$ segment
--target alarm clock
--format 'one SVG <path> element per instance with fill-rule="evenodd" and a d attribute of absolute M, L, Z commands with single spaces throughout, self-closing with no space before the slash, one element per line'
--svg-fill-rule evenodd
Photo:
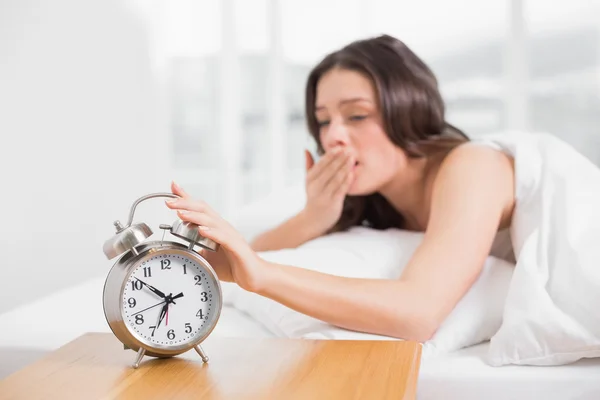
<path fill-rule="evenodd" d="M 132 225 L 135 209 L 141 202 L 151 198 L 163 197 L 176 198 L 180 197 L 170 193 L 153 193 L 137 199 L 132 205 L 127 223 L 123 225 L 118 220 L 114 222 L 116 234 L 104 243 L 103 252 L 109 260 L 119 257 L 108 273 L 103 290 L 103 306 L 105 317 L 113 333 L 126 349 L 138 351 L 132 368 L 138 368 L 144 356 L 163 358 L 173 357 L 194 348 L 205 364 L 209 360 L 200 344 L 211 334 L 219 319 L 222 307 L 222 292 L 219 280 L 211 265 L 200 253 L 193 249 L 196 245 L 209 251 L 218 251 L 219 244 L 200 235 L 197 225 L 177 219 L 172 225 L 159 225 L 163 232 L 163 240 L 147 240 L 153 233 L 149 226 L 143 222 Z M 167 231 L 174 236 L 173 240 L 165 241 L 164 237 Z"/>

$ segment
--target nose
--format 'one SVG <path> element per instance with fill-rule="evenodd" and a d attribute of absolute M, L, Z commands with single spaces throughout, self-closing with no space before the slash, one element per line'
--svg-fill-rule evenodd
<path fill-rule="evenodd" d="M 338 146 L 347 146 L 349 143 L 349 137 L 348 133 L 347 128 L 343 123 L 335 121 L 336 120 L 332 119 L 326 129 L 321 132 L 321 140 L 323 147 L 326 151 Z"/>

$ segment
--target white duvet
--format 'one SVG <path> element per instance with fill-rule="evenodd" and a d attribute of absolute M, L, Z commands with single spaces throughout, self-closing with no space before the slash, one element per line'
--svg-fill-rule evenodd
<path fill-rule="evenodd" d="M 488 361 L 493 365 L 516 364 L 551 365 L 568 363 L 582 358 L 600 356 L 600 244 L 600 169 L 564 142 L 551 135 L 516 132 L 488 136 L 484 142 L 496 146 L 514 157 L 516 174 L 516 207 L 512 222 L 511 235 L 517 262 L 506 299 L 501 327 L 491 339 Z"/>

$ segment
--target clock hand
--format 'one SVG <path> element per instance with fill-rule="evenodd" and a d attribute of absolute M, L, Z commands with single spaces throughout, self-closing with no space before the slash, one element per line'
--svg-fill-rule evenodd
<path fill-rule="evenodd" d="M 169 303 L 167 301 L 167 304 L 166 302 L 161 310 L 161 311 L 158 322 L 156 327 L 157 329 L 160 325 L 166 314 L 168 307 Z"/>
<path fill-rule="evenodd" d="M 165 298 L 166 296 L 164 293 L 152 286 L 148 284 L 136 277 L 135 278 L 148 288 L 150 290 L 162 298 Z"/>
<path fill-rule="evenodd" d="M 174 304 L 177 304 L 173 302 L 172 300 L 175 300 L 176 299 L 184 296 L 183 292 L 182 292 L 178 294 L 172 297 L 171 296 L 171 300 L 173 303 Z"/>
<path fill-rule="evenodd" d="M 176 304 L 173 300 L 184 296 L 182 291 L 180 293 L 174 296 L 169 295 L 166 299 L 167 302 L 166 307 L 167 305 L 166 314 L 166 326 L 168 326 L 169 314 L 169 310 L 168 305 L 171 303 Z"/>
<path fill-rule="evenodd" d="M 140 311 L 133 313 L 132 316 L 136 315 L 143 312 L 147 310 L 155 307 L 165 303 L 165 301 L 162 301 L 156 304 L 146 308 Z"/>

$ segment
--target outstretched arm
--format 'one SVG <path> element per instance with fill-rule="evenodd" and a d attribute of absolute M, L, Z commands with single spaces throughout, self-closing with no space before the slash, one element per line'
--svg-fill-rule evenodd
<path fill-rule="evenodd" d="M 415 286 L 401 280 L 384 280 L 341 277 L 284 265 L 269 263 L 270 272 L 264 283 L 256 292 L 298 311 L 334 325 L 353 330 L 413 340 L 424 341 L 433 333 L 434 323 L 420 308 L 421 300 L 425 300 L 427 293 L 420 293 L 415 290 Z"/>
<path fill-rule="evenodd" d="M 343 278 L 285 265 L 268 264 L 270 271 L 258 291 L 262 295 L 270 298 L 302 313 L 344 328 L 421 341 L 428 340 L 477 278 L 485 261 L 502 218 L 511 212 L 513 200 L 513 169 L 509 158 L 491 149 L 465 146 L 452 151 L 441 167 L 434 186 L 429 224 L 422 243 L 415 252 L 399 280 L 386 280 Z"/>
<path fill-rule="evenodd" d="M 177 187 L 173 187 L 174 192 L 184 198 L 169 202 L 169 207 L 178 210 L 180 218 L 198 224 L 203 235 L 221 244 L 221 249 L 211 262 L 221 280 L 234 281 L 243 288 L 261 294 L 302 313 L 343 328 L 424 342 L 429 339 L 478 277 L 502 219 L 511 215 L 513 204 L 513 168 L 510 159 L 492 149 L 466 145 L 453 150 L 445 159 L 434 182 L 429 222 L 424 238 L 398 280 L 382 280 L 339 277 L 285 265 L 275 264 L 260 258 L 236 231 L 203 202 L 193 200 Z"/>

